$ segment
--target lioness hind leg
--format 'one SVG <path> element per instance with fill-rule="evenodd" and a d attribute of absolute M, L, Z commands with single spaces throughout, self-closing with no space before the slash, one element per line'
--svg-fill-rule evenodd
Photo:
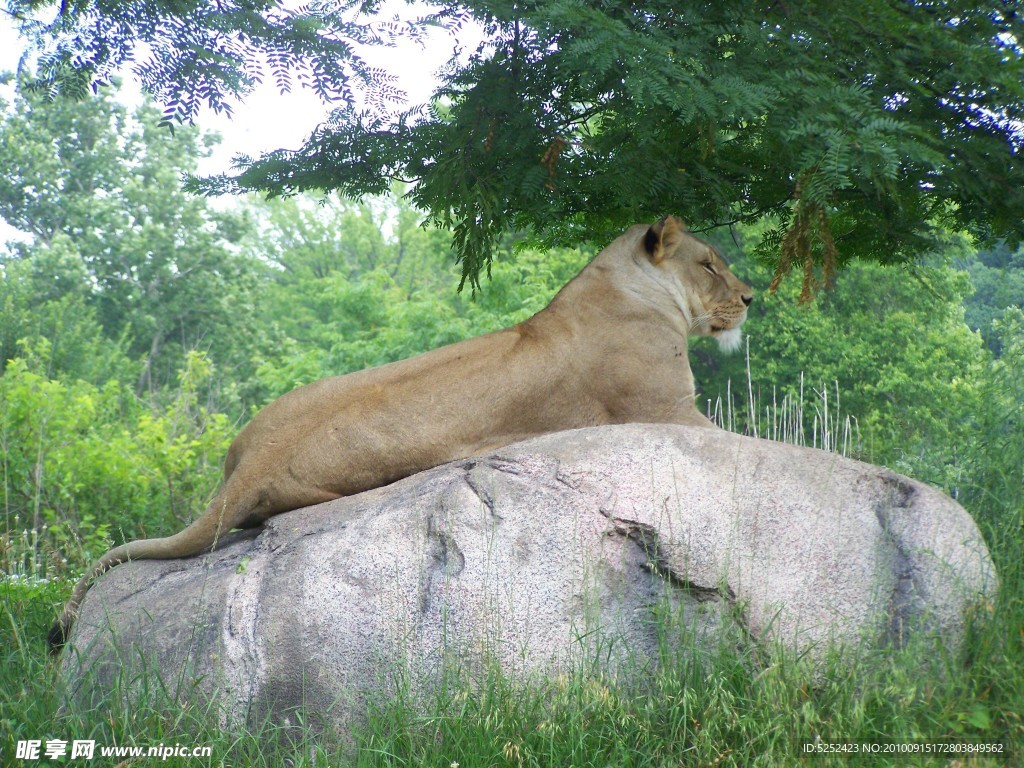
<path fill-rule="evenodd" d="M 232 477 L 226 483 L 201 516 L 180 532 L 168 537 L 132 541 L 113 548 L 97 560 L 77 583 L 59 618 L 47 633 L 50 652 L 55 653 L 65 644 L 79 608 L 93 580 L 112 568 L 128 560 L 181 558 L 198 554 L 205 550 L 213 550 L 223 534 L 236 527 L 254 527 L 269 516 L 255 511 L 264 504 L 262 494 L 243 488 L 243 484 Z"/>
<path fill-rule="evenodd" d="M 80 606 L 93 580 L 115 566 L 128 560 L 149 559 L 165 559 L 187 557 L 215 549 L 221 537 L 234 528 L 256 528 L 275 514 L 339 498 L 338 494 L 294 481 L 272 491 L 267 488 L 265 478 L 256 475 L 253 470 L 246 472 L 244 463 L 232 472 L 217 495 L 201 516 L 183 530 L 169 537 L 137 540 L 113 548 L 99 559 L 77 583 L 60 617 L 47 634 L 51 653 L 56 653 L 65 643 Z"/>

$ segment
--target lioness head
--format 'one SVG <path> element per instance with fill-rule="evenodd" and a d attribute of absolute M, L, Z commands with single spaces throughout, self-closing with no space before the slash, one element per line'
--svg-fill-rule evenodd
<path fill-rule="evenodd" d="M 730 351 L 738 348 L 741 338 L 741 327 L 747 316 L 747 310 L 753 299 L 753 289 L 735 277 L 715 247 L 689 233 L 678 219 L 669 216 L 650 227 L 642 241 L 651 265 L 660 272 L 662 282 L 668 286 L 678 307 L 688 322 L 691 334 L 713 336 L 723 350 Z"/>

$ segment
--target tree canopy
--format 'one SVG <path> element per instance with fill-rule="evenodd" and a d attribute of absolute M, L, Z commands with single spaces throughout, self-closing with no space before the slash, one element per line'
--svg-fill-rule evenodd
<path fill-rule="evenodd" d="M 79 322 L 88 314 L 131 356 L 145 355 L 147 361 L 138 381 L 140 388 L 154 386 L 154 380 L 172 380 L 183 350 L 214 344 L 225 349 L 246 347 L 232 316 L 243 306 L 250 260 L 238 255 L 233 244 L 245 228 L 237 213 L 213 211 L 206 200 L 185 194 L 179 186 L 182 175 L 193 170 L 205 150 L 195 130 L 178 130 L 173 136 L 157 128 L 159 113 L 146 103 L 132 113 L 106 91 L 98 97 L 80 101 L 45 101 L 36 94 L 19 95 L 9 104 L 0 99 L 0 218 L 29 238 L 0 250 L 0 301 L 4 321 L 0 326 L 0 369 L 16 352 L 20 340 L 42 334 L 51 338 L 55 356 L 88 359 Z"/>
<path fill-rule="evenodd" d="M 413 183 L 408 194 L 433 222 L 450 230 L 465 280 L 476 283 L 502 234 L 519 231 L 547 244 L 606 239 L 626 225 L 672 212 L 681 215 L 697 230 L 770 216 L 759 250 L 775 269 L 776 281 L 796 265 L 804 271 L 804 296 L 850 259 L 903 262 L 927 252 L 940 228 L 966 229 L 984 243 L 1004 237 L 1012 246 L 1024 235 L 1024 23 L 1012 3 L 909 0 L 649 2 L 554 0 L 429 3 L 430 14 L 406 24 L 382 16 L 379 2 L 316 2 L 293 10 L 265 0 L 208 3 L 149 0 L 127 4 L 80 0 L 64 2 L 50 25 L 30 22 L 49 2 L 9 0 L 7 4 L 40 46 L 36 86 L 55 93 L 105 82 L 118 67 L 131 62 L 140 81 L 164 104 L 164 121 L 190 121 L 203 103 L 220 110 L 269 73 L 283 90 L 298 81 L 338 104 L 329 123 L 313 128 L 301 149 L 240 159 L 235 173 L 191 181 L 191 189 L 211 193 L 257 191 L 276 196 L 314 189 L 359 197 L 386 191 L 396 178 Z M 467 57 L 453 56 L 429 104 L 397 110 L 392 79 L 359 58 L 359 45 L 386 44 L 440 25 L 454 34 L 473 21 L 483 30 L 482 43 Z"/>

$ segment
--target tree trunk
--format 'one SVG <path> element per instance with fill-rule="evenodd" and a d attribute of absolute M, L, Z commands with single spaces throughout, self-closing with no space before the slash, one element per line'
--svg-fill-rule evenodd
<path fill-rule="evenodd" d="M 144 393 L 148 392 L 152 394 L 153 385 L 152 378 L 152 369 L 154 360 L 160 349 L 163 337 L 163 330 L 158 330 L 153 337 L 150 350 L 147 356 L 146 362 L 137 382 L 137 395 L 141 397 Z"/>

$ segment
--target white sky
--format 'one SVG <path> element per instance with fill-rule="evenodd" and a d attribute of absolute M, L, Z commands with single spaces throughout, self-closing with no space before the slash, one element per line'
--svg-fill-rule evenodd
<path fill-rule="evenodd" d="M 219 133 L 223 141 L 213 156 L 202 164 L 199 170 L 201 174 L 211 174 L 229 170 L 231 158 L 238 153 L 256 156 L 264 152 L 280 148 L 297 149 L 303 140 L 327 115 L 332 107 L 321 102 L 311 91 L 297 87 L 289 94 L 280 94 L 269 78 L 254 91 L 243 104 L 234 104 L 234 116 L 230 119 L 205 110 L 196 121 L 202 129 Z M 410 104 L 418 104 L 426 101 L 433 89 L 436 73 L 451 54 L 454 42 L 446 32 L 437 30 L 425 48 L 410 44 L 403 48 L 378 48 L 364 51 L 364 58 L 371 64 L 383 67 L 398 77 L 398 86 L 408 94 Z M 16 33 L 9 16 L 0 12 L 0 70 L 14 71 L 25 46 Z M 393 9 L 402 9 L 403 15 L 417 12 L 399 0 L 385 4 L 380 16 L 387 18 L 393 15 Z M 0 221 L 0 243 L 10 238 L 10 230 Z M 477 39 L 459 41 L 470 50 L 475 50 Z M 130 88 L 131 74 L 125 72 L 126 85 Z"/>

